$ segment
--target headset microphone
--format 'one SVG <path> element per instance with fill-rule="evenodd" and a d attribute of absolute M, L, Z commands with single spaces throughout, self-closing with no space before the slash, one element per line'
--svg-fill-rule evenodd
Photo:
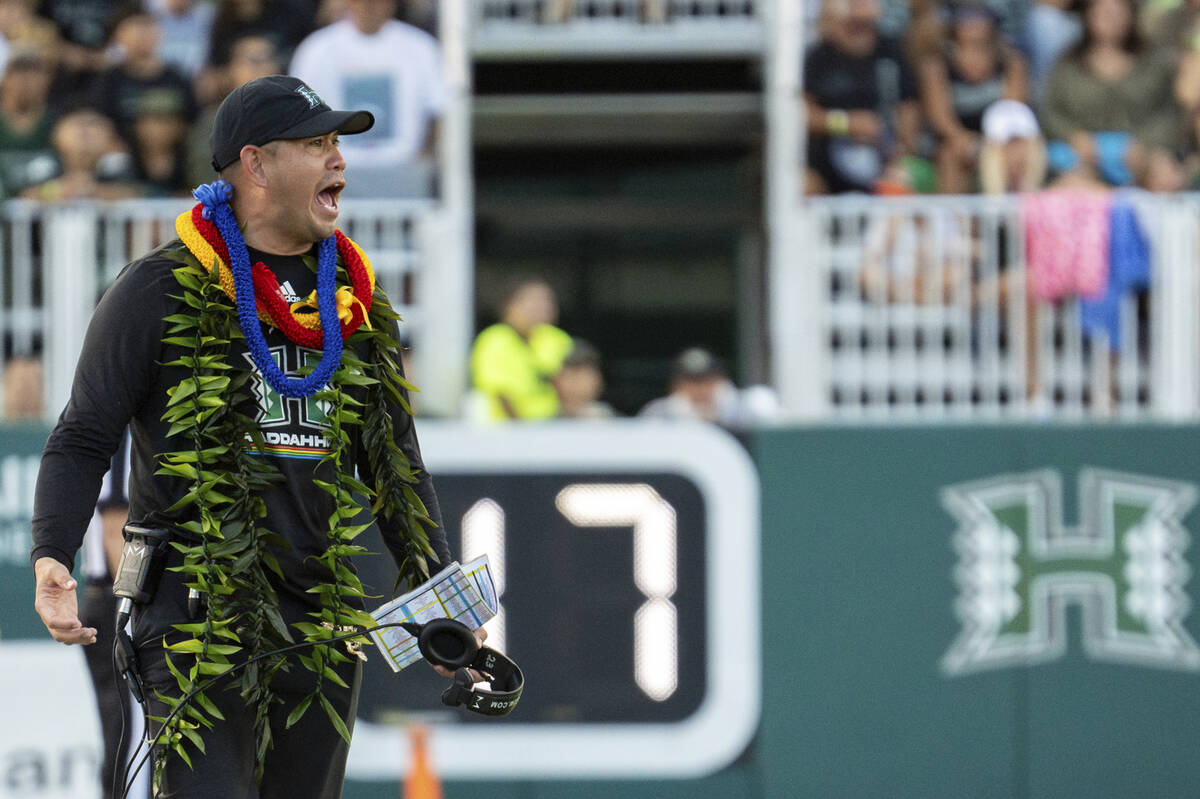
<path fill-rule="evenodd" d="M 431 663 L 455 671 L 454 683 L 442 693 L 442 703 L 451 706 L 463 705 L 469 710 L 485 715 L 498 716 L 507 715 L 515 708 L 523 692 L 524 682 L 523 675 L 516 663 L 501 653 L 489 647 L 480 647 L 472 631 L 463 623 L 447 618 L 440 618 L 421 624 L 410 622 L 400 625 L 416 638 L 421 654 Z M 483 674 L 491 686 L 490 690 L 478 689 L 470 670 Z"/>

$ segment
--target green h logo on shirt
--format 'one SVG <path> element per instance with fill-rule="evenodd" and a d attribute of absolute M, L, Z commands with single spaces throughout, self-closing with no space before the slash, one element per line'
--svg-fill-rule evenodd
<path fill-rule="evenodd" d="M 1062 657 L 1068 646 L 1067 606 L 1080 608 L 1082 649 L 1092 659 L 1188 670 L 1200 670 L 1200 648 L 1182 626 L 1191 604 L 1183 588 L 1191 572 L 1183 556 L 1190 538 L 1181 521 L 1196 500 L 1196 488 L 1190 484 L 1095 469 L 1083 469 L 1079 479 L 1080 525 L 1067 528 L 1062 518 L 1062 492 L 1059 474 L 1051 469 L 949 486 L 942 491 L 942 503 L 959 524 L 954 543 L 960 559 L 954 575 L 960 590 L 955 609 L 963 628 L 940 662 L 944 673 L 956 675 L 989 668 L 1041 663 Z"/>
<path fill-rule="evenodd" d="M 243 353 L 253 375 L 253 388 L 259 403 L 257 421 L 262 429 L 283 426 L 299 426 L 322 432 L 328 425 L 328 412 L 331 406 L 329 402 L 316 399 L 313 394 L 301 400 L 282 396 L 269 385 L 258 370 L 249 353 Z M 301 367 L 306 367 L 309 374 L 316 367 L 320 359 L 320 352 L 304 348 L 296 348 L 295 358 L 299 359 Z M 296 375 L 287 368 L 287 346 L 276 346 L 269 349 L 272 357 L 281 371 L 291 377 Z"/>

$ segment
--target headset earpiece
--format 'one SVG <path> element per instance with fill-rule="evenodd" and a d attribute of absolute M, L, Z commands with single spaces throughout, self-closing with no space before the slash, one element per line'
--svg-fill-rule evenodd
<path fill-rule="evenodd" d="M 499 716 L 509 714 L 520 699 L 524 685 L 523 675 L 516 663 L 501 653 L 489 647 L 480 647 L 472 631 L 465 625 L 453 619 L 441 618 L 422 624 L 407 622 L 400 626 L 415 637 L 422 655 L 432 664 L 455 670 L 453 683 L 443 691 L 441 698 L 443 703 L 449 706 L 463 705 L 468 709 L 481 714 Z M 491 690 L 477 689 L 470 668 L 480 672 L 491 686 Z"/>
<path fill-rule="evenodd" d="M 450 669 L 459 669 L 469 666 L 474 660 L 480 648 L 472 631 L 463 624 L 452 619 L 444 618 L 430 621 L 423 625 L 418 636 L 418 647 L 427 660 L 434 664 Z"/>

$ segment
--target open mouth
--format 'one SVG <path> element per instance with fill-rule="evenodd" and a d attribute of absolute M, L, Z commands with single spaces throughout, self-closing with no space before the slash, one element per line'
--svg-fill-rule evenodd
<path fill-rule="evenodd" d="M 329 186 L 317 193 L 315 201 L 318 206 L 328 211 L 336 213 L 338 209 L 338 199 L 341 192 L 345 185 L 344 183 L 337 183 Z"/>

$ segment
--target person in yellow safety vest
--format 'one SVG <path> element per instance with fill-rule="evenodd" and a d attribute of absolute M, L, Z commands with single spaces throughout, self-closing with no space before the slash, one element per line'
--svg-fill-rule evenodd
<path fill-rule="evenodd" d="M 560 413 L 559 397 L 552 383 L 572 345 L 572 339 L 566 332 L 554 326 L 558 316 L 557 302 L 553 289 L 544 281 L 537 279 L 523 279 L 504 298 L 499 321 L 480 332 L 474 343 L 470 363 L 473 386 L 486 399 L 486 418 L 490 421 L 551 419 Z"/>

